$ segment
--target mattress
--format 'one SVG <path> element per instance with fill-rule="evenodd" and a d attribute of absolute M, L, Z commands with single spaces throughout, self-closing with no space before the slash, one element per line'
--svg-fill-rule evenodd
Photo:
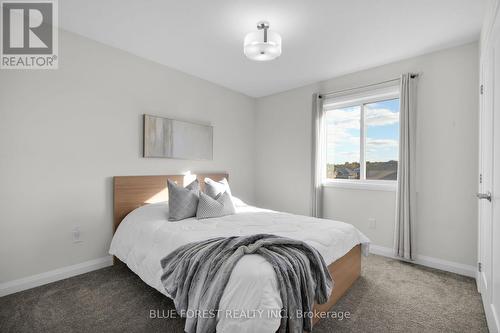
<path fill-rule="evenodd" d="M 199 220 L 192 218 L 174 222 L 168 221 L 168 203 L 147 204 L 129 213 L 119 225 L 112 240 L 109 253 L 116 256 L 146 283 L 170 298 L 163 287 L 160 279 L 162 274 L 160 260 L 177 248 L 188 243 L 216 237 L 225 237 L 266 233 L 301 240 L 317 249 L 328 265 L 343 256 L 358 244 L 362 244 L 362 252 L 366 255 L 368 251 L 369 239 L 353 226 L 346 223 L 267 210 L 240 203 L 236 207 L 236 214 L 224 217 Z M 243 257 L 235 266 L 222 297 L 217 320 L 217 332 L 276 332 L 280 324 L 280 318 L 275 315 L 282 307 L 275 273 L 270 264 L 259 255 L 251 254 Z"/>

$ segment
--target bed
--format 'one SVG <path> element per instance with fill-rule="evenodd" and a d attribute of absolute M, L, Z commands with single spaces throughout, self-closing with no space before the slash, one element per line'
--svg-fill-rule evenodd
<path fill-rule="evenodd" d="M 162 286 L 160 260 L 178 247 L 188 243 L 215 237 L 248 235 L 258 233 L 266 233 L 298 239 L 304 241 L 318 250 L 327 264 L 335 285 L 327 303 L 314 306 L 314 312 L 327 312 L 351 286 L 359 276 L 361 265 L 361 252 L 366 253 L 369 240 L 360 232 L 350 224 L 328 220 L 290 214 L 257 208 L 246 204 L 235 198 L 236 214 L 227 216 L 200 221 L 193 218 L 175 222 L 167 222 L 168 208 L 168 192 L 166 187 L 167 179 L 185 185 L 197 177 L 203 190 L 205 176 L 217 181 L 230 177 L 225 173 L 209 173 L 211 174 L 154 176 L 122 176 L 114 177 L 114 227 L 115 233 L 109 250 L 117 263 L 123 262 L 146 283 L 166 296 L 170 297 Z M 223 312 L 229 309 L 243 311 L 258 309 L 269 315 L 243 319 L 232 314 L 228 316 L 220 316 L 217 321 L 217 332 L 274 332 L 279 328 L 280 319 L 268 314 L 282 307 L 275 274 L 270 264 L 257 254 L 243 256 L 234 269 L 221 299 L 220 308 Z M 312 322 L 317 322 L 320 318 L 315 316 Z"/>

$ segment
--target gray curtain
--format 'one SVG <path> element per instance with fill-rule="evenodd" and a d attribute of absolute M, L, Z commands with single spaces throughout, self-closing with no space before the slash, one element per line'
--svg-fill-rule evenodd
<path fill-rule="evenodd" d="M 416 200 L 415 181 L 416 117 L 416 79 L 417 75 L 409 73 L 402 75 L 401 79 L 400 94 L 400 138 L 399 153 L 396 216 L 394 247 L 394 256 L 414 261 L 416 256 L 415 247 Z"/>
<path fill-rule="evenodd" d="M 326 151 L 324 138 L 325 136 L 325 130 L 323 106 L 323 100 L 320 94 L 313 94 L 313 101 L 312 130 L 313 137 L 312 140 L 312 189 L 311 212 L 311 216 L 316 217 L 322 217 L 322 206 L 323 198 L 322 191 L 322 181 L 326 172 L 324 163 Z"/>

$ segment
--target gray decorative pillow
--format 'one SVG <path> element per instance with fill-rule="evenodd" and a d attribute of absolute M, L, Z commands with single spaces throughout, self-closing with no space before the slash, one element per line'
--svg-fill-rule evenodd
<path fill-rule="evenodd" d="M 184 188 L 177 185 L 173 181 L 167 180 L 169 196 L 168 205 L 169 203 L 169 221 L 177 221 L 191 217 L 197 216 L 196 215 L 199 198 L 200 189 L 199 184 L 197 179 L 191 183 Z"/>
<path fill-rule="evenodd" d="M 197 219 L 202 219 L 209 218 L 218 217 L 235 214 L 235 208 L 231 196 L 228 192 L 223 192 L 215 199 L 202 192 L 200 192 L 199 202 L 196 215 Z"/>
<path fill-rule="evenodd" d="M 211 197 L 211 198 L 216 199 L 219 194 L 226 192 L 231 196 L 231 192 L 227 179 L 225 178 L 218 182 L 213 180 L 209 178 L 204 178 L 205 184 L 205 193 Z"/>

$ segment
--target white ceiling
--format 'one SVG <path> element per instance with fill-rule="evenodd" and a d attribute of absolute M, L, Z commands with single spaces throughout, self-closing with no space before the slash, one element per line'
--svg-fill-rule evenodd
<path fill-rule="evenodd" d="M 59 0 L 60 24 L 62 28 L 121 49 L 254 97 L 259 97 L 283 91 L 333 77 L 464 43 L 478 39 L 485 5 L 485 0 L 251 0 L 143 0 Z M 283 52 L 281 57 L 273 61 L 263 63 L 251 61 L 245 58 L 242 48 L 244 34 L 254 30 L 258 20 L 269 20 L 272 29 L 280 33 L 283 39 Z"/>

